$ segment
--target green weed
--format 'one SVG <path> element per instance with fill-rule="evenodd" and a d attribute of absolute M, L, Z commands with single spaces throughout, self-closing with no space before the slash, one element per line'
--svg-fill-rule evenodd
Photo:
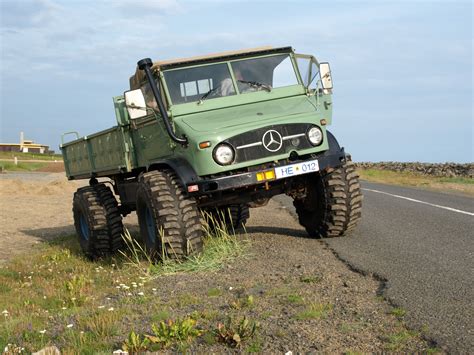
<path fill-rule="evenodd" d="M 69 297 L 65 301 L 69 306 L 73 306 L 75 307 L 83 304 L 86 299 L 85 295 L 85 287 L 89 284 L 84 275 L 74 275 L 71 279 L 65 282 L 65 288 L 67 292 Z"/>
<path fill-rule="evenodd" d="M 394 308 L 390 311 L 390 315 L 391 314 L 400 319 L 404 317 L 406 313 L 406 310 L 402 309 L 404 308 L 400 308 L 396 307 L 398 308 Z"/>
<path fill-rule="evenodd" d="M 222 295 L 222 290 L 218 288 L 212 288 L 208 290 L 207 293 L 209 297 L 217 297 L 221 295 Z"/>
<path fill-rule="evenodd" d="M 241 297 L 237 298 L 236 300 L 232 300 L 229 304 L 231 308 L 239 310 L 245 308 L 249 308 L 253 307 L 255 301 L 253 296 L 251 295 L 247 295 L 249 296 Z"/>
<path fill-rule="evenodd" d="M 147 338 L 135 333 L 134 331 L 131 331 L 128 337 L 123 344 L 122 347 L 123 350 L 133 354 L 143 352 L 147 350 L 150 343 L 150 340 Z"/>
<path fill-rule="evenodd" d="M 158 324 L 152 324 L 152 335 L 144 335 L 152 344 L 156 344 L 162 348 L 167 348 L 173 345 L 184 346 L 182 345 L 188 344 L 195 338 L 202 334 L 201 330 L 197 329 L 195 320 L 189 317 L 182 319 L 178 319 L 175 321 L 169 320 L 166 322 L 163 321 Z"/>
<path fill-rule="evenodd" d="M 315 303 L 311 303 L 307 309 L 297 314 L 295 317 L 298 320 L 302 320 L 315 319 L 324 318 L 331 312 L 333 308 L 333 304 Z"/>
<path fill-rule="evenodd" d="M 230 317 L 228 317 L 225 323 L 219 323 L 215 332 L 218 341 L 226 344 L 231 347 L 240 347 L 243 342 L 248 339 L 252 338 L 255 334 L 259 325 L 257 322 L 249 320 L 245 317 L 240 320 L 235 320 Z"/>
<path fill-rule="evenodd" d="M 255 339 L 249 343 L 245 350 L 249 353 L 262 353 L 263 345 L 263 340 L 259 337 L 257 335 L 256 339 Z"/>
<path fill-rule="evenodd" d="M 412 331 L 407 330 L 403 330 L 397 333 L 393 334 L 392 334 L 385 338 L 386 344 L 385 348 L 390 351 L 398 351 L 402 350 L 413 337 L 417 336 L 417 333 Z"/>
<path fill-rule="evenodd" d="M 287 295 L 286 300 L 287 303 L 294 304 L 302 304 L 304 303 L 304 299 L 301 295 L 295 294 L 289 294 L 291 295 Z"/>

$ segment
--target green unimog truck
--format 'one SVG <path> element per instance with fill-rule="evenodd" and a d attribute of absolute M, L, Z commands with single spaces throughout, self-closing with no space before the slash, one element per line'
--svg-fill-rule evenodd
<path fill-rule="evenodd" d="M 156 62 L 146 59 L 140 60 L 136 71 L 130 79 L 130 91 L 113 98 L 117 125 L 109 129 L 80 138 L 77 132 L 75 140 L 60 144 L 68 179 L 89 179 L 89 185 L 78 189 L 73 198 L 73 211 L 75 226 L 83 251 L 91 258 L 113 253 L 122 246 L 122 217 L 136 210 L 143 242 L 148 250 L 158 256 L 166 255 L 172 258 L 182 258 L 201 251 L 203 234 L 202 211 L 223 215 L 234 228 L 242 227 L 249 217 L 249 208 L 263 206 L 275 195 L 286 194 L 292 197 L 301 224 L 311 237 L 333 237 L 344 236 L 355 227 L 361 216 L 362 197 L 356 171 L 347 154 L 327 128 L 332 122 L 332 80 L 328 63 L 318 62 L 314 56 L 298 54 L 290 47 L 276 48 L 265 47 L 190 58 Z"/>

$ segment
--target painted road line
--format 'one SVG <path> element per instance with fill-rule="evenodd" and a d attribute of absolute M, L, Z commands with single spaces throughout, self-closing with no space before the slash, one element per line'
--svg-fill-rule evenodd
<path fill-rule="evenodd" d="M 439 205 L 430 203 L 427 202 L 414 199 L 403 196 L 393 194 L 382 191 L 371 189 L 366 188 L 362 188 L 362 190 L 378 193 L 383 194 L 402 199 L 410 201 L 427 205 L 455 212 L 472 216 L 474 216 L 474 213 L 461 210 L 449 207 Z"/>

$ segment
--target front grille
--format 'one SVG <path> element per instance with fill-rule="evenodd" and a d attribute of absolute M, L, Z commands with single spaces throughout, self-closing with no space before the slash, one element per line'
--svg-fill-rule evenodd
<path fill-rule="evenodd" d="M 236 154 L 234 163 L 237 163 L 273 156 L 309 148 L 313 147 L 309 141 L 306 134 L 307 131 L 313 124 L 303 123 L 305 124 L 287 124 L 273 125 L 240 134 L 230 138 L 225 141 L 233 146 Z M 263 139 L 265 134 L 265 140 Z"/>

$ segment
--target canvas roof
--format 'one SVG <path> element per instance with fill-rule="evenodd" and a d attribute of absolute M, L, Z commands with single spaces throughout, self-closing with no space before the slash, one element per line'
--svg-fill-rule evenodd
<path fill-rule="evenodd" d="M 264 46 L 255 48 L 230 51 L 208 54 L 206 55 L 160 61 L 153 62 L 152 72 L 156 72 L 173 67 L 210 62 L 219 60 L 223 60 L 255 54 L 261 54 L 277 52 L 289 52 L 293 48 L 289 47 L 274 48 L 270 46 Z M 139 88 L 145 77 L 145 73 L 137 68 L 135 74 L 130 77 L 130 88 L 135 89 Z"/>

